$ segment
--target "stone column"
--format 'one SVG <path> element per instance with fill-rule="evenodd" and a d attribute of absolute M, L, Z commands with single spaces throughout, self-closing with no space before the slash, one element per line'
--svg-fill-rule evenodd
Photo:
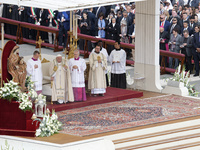
<path fill-rule="evenodd" d="M 134 77 L 137 73 L 137 77 L 138 75 L 145 78 L 144 81 L 141 81 L 141 89 L 151 91 L 157 92 L 161 92 L 162 88 L 160 84 L 160 76 L 159 55 L 159 17 L 160 0 L 148 0 L 144 1 L 136 2 L 136 28 L 135 55 L 135 64 Z"/>

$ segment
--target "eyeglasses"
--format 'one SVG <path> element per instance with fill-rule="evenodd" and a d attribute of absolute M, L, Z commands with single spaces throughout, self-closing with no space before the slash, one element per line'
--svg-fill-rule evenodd
<path fill-rule="evenodd" d="M 163 19 L 165 18 L 161 18 L 159 19 Z"/>
<path fill-rule="evenodd" d="M 172 20 L 175 21 L 177 20 Z"/>

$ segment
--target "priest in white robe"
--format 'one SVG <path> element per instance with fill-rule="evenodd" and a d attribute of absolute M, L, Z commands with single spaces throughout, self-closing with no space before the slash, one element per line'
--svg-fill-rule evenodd
<path fill-rule="evenodd" d="M 76 101 L 86 101 L 85 83 L 84 72 L 86 68 L 86 65 L 85 60 L 79 57 L 80 54 L 78 50 L 75 50 L 74 53 L 74 58 L 71 58 L 69 61 L 69 68 L 71 73 L 72 87 L 73 87 L 74 99 Z"/>
<path fill-rule="evenodd" d="M 115 49 L 111 52 L 109 59 L 111 64 L 111 87 L 114 87 L 119 88 L 126 89 L 126 52 L 122 49 L 120 47 L 120 42 L 118 41 L 116 41 L 114 45 Z"/>
<path fill-rule="evenodd" d="M 60 55 L 57 55 L 56 59 L 54 59 L 52 63 L 51 62 L 50 71 L 51 79 L 53 83 L 52 86 L 52 102 L 56 102 L 59 104 L 61 104 L 69 102 L 74 102 L 74 97 L 72 88 L 71 79 L 70 71 L 68 65 L 67 60 L 61 58 L 63 57 L 59 54 Z"/>
<path fill-rule="evenodd" d="M 107 60 L 104 54 L 100 53 L 100 46 L 97 44 L 95 48 L 95 52 L 90 54 L 89 59 L 90 67 L 89 74 L 88 85 L 88 89 L 91 89 L 91 95 L 92 93 L 95 97 L 98 94 L 102 96 L 104 96 L 104 93 L 106 93 L 106 82 L 105 71 L 107 67 Z"/>
<path fill-rule="evenodd" d="M 39 60 L 40 52 L 38 51 L 34 51 L 33 56 L 32 58 L 28 60 L 27 65 L 27 76 L 30 76 L 32 81 L 33 81 L 35 86 L 35 90 L 37 93 L 38 94 L 42 93 L 42 82 L 43 76 L 42 71 L 42 67 L 40 59 Z"/>
<path fill-rule="evenodd" d="M 100 53 L 104 54 L 105 58 L 106 56 L 107 61 L 109 61 L 109 56 L 107 51 L 104 47 L 103 49 L 103 44 L 102 40 L 99 40 L 97 44 L 100 46 Z M 106 80 L 107 86 L 109 86 L 108 75 L 107 76 L 108 71 L 106 70 L 105 69 Z M 95 51 L 95 47 L 92 51 L 93 54 Z"/>

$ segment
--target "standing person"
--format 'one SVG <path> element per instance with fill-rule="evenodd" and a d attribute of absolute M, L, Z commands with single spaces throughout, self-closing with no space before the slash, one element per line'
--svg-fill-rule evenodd
<path fill-rule="evenodd" d="M 64 48 L 66 48 L 67 36 L 67 32 L 70 28 L 70 15 L 69 11 L 65 11 L 63 12 L 59 12 L 57 18 L 58 23 L 59 21 L 59 45 L 62 46 L 63 40 L 63 34 L 65 35 L 64 38 Z"/>
<path fill-rule="evenodd" d="M 104 96 L 104 93 L 106 93 L 106 82 L 105 71 L 107 67 L 107 60 L 104 54 L 100 53 L 100 46 L 98 45 L 96 45 L 95 50 L 95 52 L 90 54 L 89 59 L 90 67 L 89 74 L 88 85 L 88 89 L 91 89 L 91 95 L 92 93 L 95 97 L 98 94 L 102 96 Z"/>
<path fill-rule="evenodd" d="M 126 52 L 122 49 L 120 47 L 120 42 L 118 41 L 116 41 L 114 45 L 115 47 L 115 48 L 111 53 L 109 58 L 111 65 L 111 87 L 121 88 L 126 89 L 126 67 L 125 69 L 126 65 Z"/>
<path fill-rule="evenodd" d="M 57 18 L 58 11 L 53 11 L 50 9 L 48 9 L 48 17 L 47 26 L 49 27 L 58 29 L 58 25 Z M 52 32 L 48 32 L 48 39 L 50 44 L 54 44 L 56 38 L 56 34 L 55 33 L 53 34 Z M 53 41 L 52 34 L 54 36 L 54 40 Z"/>
<path fill-rule="evenodd" d="M 195 72 L 194 77 L 199 76 L 199 68 L 200 54 L 200 39 L 199 41 L 200 37 L 200 33 L 198 32 L 197 31 L 194 35 L 193 40 L 193 45 L 194 47 L 193 54 L 195 66 Z M 200 26 L 197 27 L 200 29 Z"/>
<path fill-rule="evenodd" d="M 97 44 L 98 45 L 100 46 L 100 53 L 104 54 L 105 58 L 106 56 L 107 61 L 109 61 L 109 56 L 107 51 L 104 47 L 103 49 L 103 45 L 102 40 L 99 40 Z M 109 86 L 109 83 L 107 73 L 108 73 L 106 69 L 105 71 L 106 79 L 107 86 Z M 92 51 L 93 54 L 95 51 L 95 47 Z"/>
<path fill-rule="evenodd" d="M 61 55 L 57 55 L 56 60 L 55 58 L 51 64 L 50 69 L 51 81 L 53 82 L 52 89 L 52 102 L 56 102 L 56 100 L 58 104 L 61 104 L 69 102 L 74 102 L 74 97 L 71 82 L 71 77 L 67 62 L 66 60 L 62 59 L 62 57 Z"/>
<path fill-rule="evenodd" d="M 178 33 L 178 29 L 176 28 L 174 28 L 172 32 L 174 34 L 171 34 L 169 44 L 171 53 L 172 52 L 174 52 L 179 53 L 180 51 L 181 38 L 182 38 Z M 169 67 L 172 68 L 173 60 L 173 58 L 171 57 L 169 57 Z M 178 67 L 179 61 L 176 57 L 175 60 L 174 70 L 175 69 Z"/>
<path fill-rule="evenodd" d="M 40 58 L 39 60 L 40 52 L 38 51 L 34 51 L 33 56 L 32 58 L 28 60 L 27 65 L 27 75 L 31 77 L 31 79 L 34 83 L 36 92 L 39 94 L 42 93 L 42 78 L 43 80 L 42 68 Z"/>
<path fill-rule="evenodd" d="M 98 24 L 98 37 L 103 38 L 105 38 L 105 29 L 106 25 L 103 14 L 102 13 L 99 15 Z"/>
<path fill-rule="evenodd" d="M 193 39 L 190 35 L 189 37 L 189 33 L 188 30 L 184 30 L 183 32 L 183 36 L 182 38 L 180 48 L 181 46 L 181 53 L 184 54 L 185 54 L 185 55 L 186 71 L 190 71 L 191 74 L 192 71 L 192 67 L 191 63 L 192 53 L 193 43 Z"/>
<path fill-rule="evenodd" d="M 78 50 L 75 50 L 74 53 L 74 58 L 71 58 L 69 61 L 69 68 L 71 73 L 72 87 L 73 87 L 74 99 L 76 101 L 86 101 L 85 83 L 84 74 L 85 68 L 86 70 L 86 65 L 85 60 L 79 57 L 80 54 Z"/>

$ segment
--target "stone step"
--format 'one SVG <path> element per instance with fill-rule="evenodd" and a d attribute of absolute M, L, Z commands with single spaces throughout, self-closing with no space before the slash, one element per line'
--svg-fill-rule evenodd
<path fill-rule="evenodd" d="M 145 129 L 145 126 L 141 129 L 112 135 L 103 137 L 110 140 L 112 140 L 115 145 L 116 150 L 124 150 L 128 149 L 132 150 L 135 149 L 148 150 L 160 149 L 170 147 L 183 146 L 183 144 L 186 144 L 185 148 L 190 147 L 196 147 L 200 146 L 200 145 L 195 144 L 195 145 L 192 143 L 200 141 L 200 119 L 196 119 L 192 120 L 193 119 L 186 121 L 178 121 L 178 119 L 176 123 L 167 123 L 164 125 L 155 124 L 155 127 L 148 127 L 148 125 Z"/>

